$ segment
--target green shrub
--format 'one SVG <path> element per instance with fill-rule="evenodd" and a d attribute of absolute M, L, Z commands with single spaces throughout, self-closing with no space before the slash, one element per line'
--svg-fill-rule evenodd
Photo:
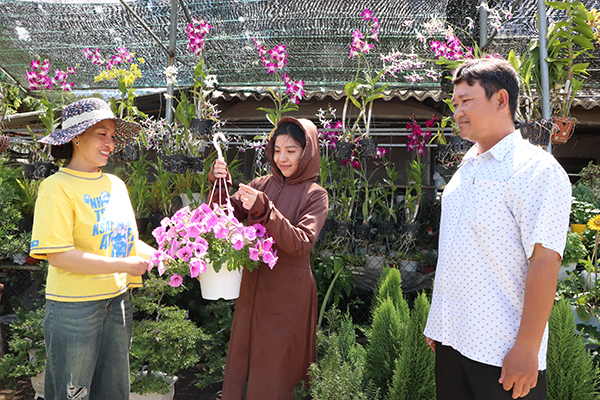
<path fill-rule="evenodd" d="M 600 395 L 594 390 L 600 382 L 600 377 L 598 368 L 594 366 L 590 357 L 580 336 L 575 332 L 576 328 L 573 313 L 568 301 L 562 299 L 554 305 L 549 320 L 549 337 L 547 359 L 548 400 L 579 400 L 598 399 Z"/>
<path fill-rule="evenodd" d="M 425 293 L 420 293 L 415 301 L 408 325 L 405 342 L 395 368 L 389 399 L 394 400 L 427 400 L 435 398 L 435 357 L 427 343 L 423 334 L 427 320 L 430 306 L 429 301 Z"/>
<path fill-rule="evenodd" d="M 366 369 L 368 375 L 381 390 L 383 395 L 386 395 L 391 384 L 397 359 L 402 352 L 409 316 L 409 309 L 402 292 L 400 272 L 396 269 L 385 270 L 374 300 L 373 322 L 369 335 L 366 356 Z"/>
<path fill-rule="evenodd" d="M 340 321 L 339 330 L 328 335 L 320 330 L 318 334 L 318 352 L 323 354 L 316 363 L 312 364 L 309 371 L 310 385 L 309 390 L 303 385 L 294 391 L 296 398 L 302 398 L 308 395 L 314 400 L 376 400 L 380 398 L 378 391 L 365 375 L 365 349 L 356 342 L 356 336 L 355 327 L 347 313 Z"/>

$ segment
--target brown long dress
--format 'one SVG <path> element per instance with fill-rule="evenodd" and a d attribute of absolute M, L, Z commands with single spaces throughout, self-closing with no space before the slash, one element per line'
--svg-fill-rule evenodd
<path fill-rule="evenodd" d="M 231 198 L 238 220 L 246 220 L 248 225 L 260 222 L 275 240 L 279 260 L 272 271 L 265 263 L 251 273 L 244 269 L 240 294 L 236 306 L 225 371 L 222 400 L 241 400 L 246 392 L 245 400 L 262 400 L 293 399 L 292 390 L 302 379 L 306 380 L 308 367 L 316 358 L 317 291 L 310 265 L 310 252 L 325 221 L 328 209 L 328 196 L 326 191 L 316 183 L 321 165 L 316 126 L 308 120 L 285 117 L 280 123 L 287 121 L 298 124 L 305 133 L 306 145 L 300 158 L 298 169 L 292 177 L 285 179 L 273 161 L 273 140 L 265 148 L 272 166 L 272 174 L 254 180 L 248 185 L 262 192 L 249 212 L 245 212 L 236 193 Z"/>

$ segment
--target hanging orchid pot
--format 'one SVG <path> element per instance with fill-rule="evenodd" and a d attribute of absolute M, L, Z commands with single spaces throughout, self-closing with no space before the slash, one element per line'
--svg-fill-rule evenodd
<path fill-rule="evenodd" d="M 464 153 L 470 148 L 472 144 L 468 141 L 459 136 L 453 136 L 449 138 L 449 142 L 447 150 L 451 151 L 454 154 L 460 154 Z"/>
<path fill-rule="evenodd" d="M 187 170 L 192 173 L 202 173 L 204 170 L 204 158 L 203 156 L 199 156 L 197 157 L 188 157 L 187 160 Z"/>
<path fill-rule="evenodd" d="M 167 172 L 179 173 L 182 174 L 186 172 L 188 165 L 188 157 L 181 154 L 176 154 L 178 155 L 164 156 L 162 158 L 162 169 Z"/>
<path fill-rule="evenodd" d="M 554 124 L 552 132 L 551 140 L 553 144 L 563 144 L 567 142 L 571 135 L 577 121 L 575 118 L 565 117 L 553 117 L 551 119 Z"/>
<path fill-rule="evenodd" d="M 44 179 L 56 172 L 58 168 L 54 164 L 50 162 L 40 161 L 35 161 L 34 164 L 33 179 L 39 180 Z"/>
<path fill-rule="evenodd" d="M 334 157 L 338 160 L 349 160 L 351 157 L 355 147 L 354 143 L 346 142 L 338 142 L 334 150 Z"/>
<path fill-rule="evenodd" d="M 340 236 L 348 236 L 352 227 L 352 225 L 351 223 L 343 222 L 339 222 L 337 225 L 337 235 Z"/>
<path fill-rule="evenodd" d="M 34 177 L 34 171 L 35 167 L 34 164 L 24 164 L 24 178 L 30 180 L 36 179 Z"/>
<path fill-rule="evenodd" d="M 378 143 L 376 138 L 370 138 L 366 139 L 362 139 L 358 141 L 358 151 L 361 158 L 375 158 L 377 155 L 377 149 Z"/>
<path fill-rule="evenodd" d="M 370 235 L 370 226 L 368 225 L 355 225 L 354 228 L 354 236 L 356 239 L 363 240 L 368 240 Z"/>
<path fill-rule="evenodd" d="M 550 143 L 550 138 L 553 127 L 552 121 L 548 120 L 539 120 L 535 121 L 532 121 L 519 124 L 519 129 L 523 138 L 527 140 L 531 143 L 535 145 L 545 146 Z"/>
<path fill-rule="evenodd" d="M 208 119 L 193 119 L 190 121 L 190 125 L 189 129 L 192 134 L 194 138 L 199 138 L 207 136 L 212 136 L 212 128 L 215 121 Z"/>
<path fill-rule="evenodd" d="M 125 146 L 124 151 L 124 158 L 127 160 L 131 161 L 135 161 L 139 160 L 141 154 L 141 150 L 139 145 L 136 141 L 129 143 Z"/>
<path fill-rule="evenodd" d="M 388 221 L 379 221 L 377 225 L 377 232 L 382 235 L 389 235 L 393 233 L 395 225 L 394 222 Z"/>

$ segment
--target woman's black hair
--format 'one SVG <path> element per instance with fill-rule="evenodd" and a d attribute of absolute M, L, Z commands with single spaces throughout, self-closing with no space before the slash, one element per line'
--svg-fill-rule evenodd
<path fill-rule="evenodd" d="M 62 145 L 52 145 L 50 151 L 52 156 L 57 159 L 68 159 L 72 158 L 73 152 L 73 145 L 70 141 Z"/>
<path fill-rule="evenodd" d="M 274 132 L 271 140 L 275 140 L 277 136 L 282 135 L 289 135 L 304 149 L 306 145 L 306 139 L 305 134 L 301 127 L 294 123 L 286 121 L 280 124 Z"/>

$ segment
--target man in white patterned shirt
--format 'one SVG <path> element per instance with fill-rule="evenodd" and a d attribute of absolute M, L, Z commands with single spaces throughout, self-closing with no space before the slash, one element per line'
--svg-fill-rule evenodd
<path fill-rule="evenodd" d="M 518 102 L 518 75 L 507 61 L 496 59 L 469 60 L 456 69 L 453 79 L 455 90 L 453 96 L 454 116 L 462 138 L 475 142 L 443 193 L 438 263 L 431 308 L 424 334 L 436 357 L 437 400 L 500 399 L 544 399 L 546 395 L 546 376 L 547 322 L 554 300 L 559 267 L 566 240 L 571 198 L 571 186 L 566 173 L 551 154 L 528 143 L 515 129 L 513 121 Z"/>

